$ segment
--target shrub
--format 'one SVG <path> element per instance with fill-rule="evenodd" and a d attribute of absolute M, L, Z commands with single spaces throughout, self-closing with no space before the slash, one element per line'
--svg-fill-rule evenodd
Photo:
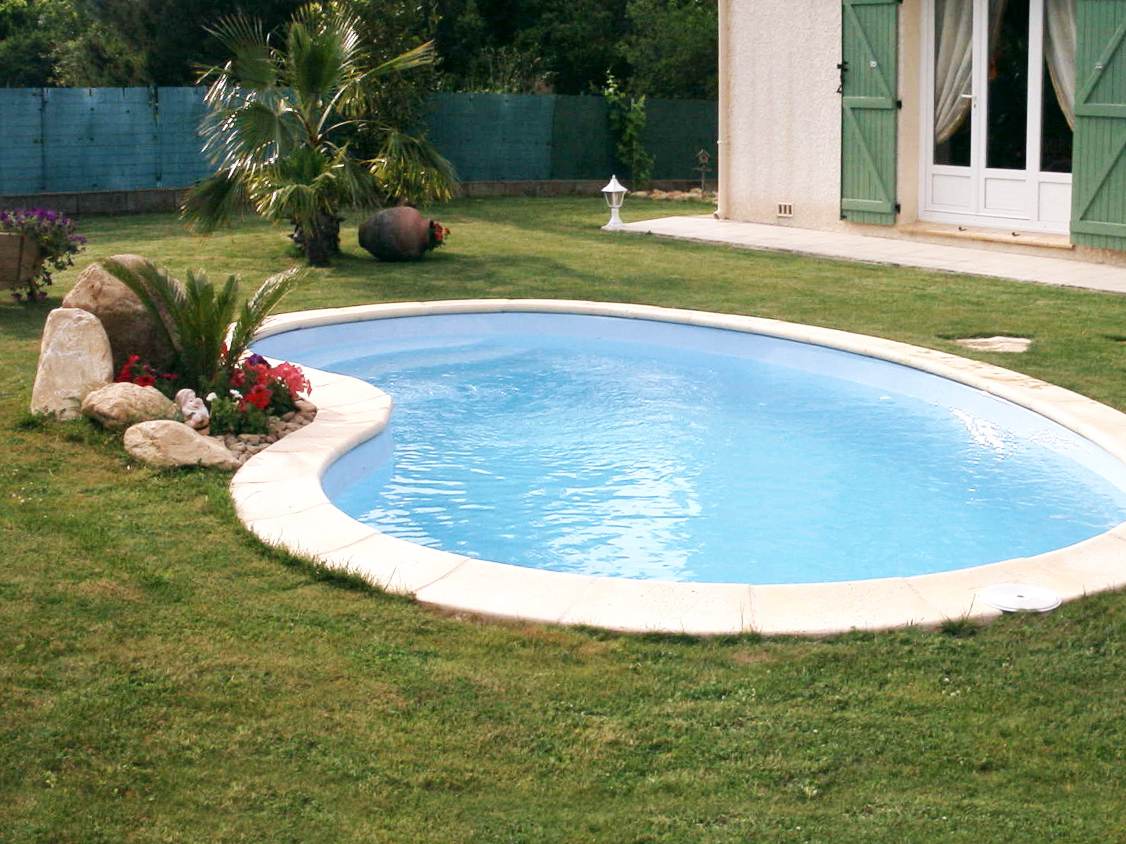
<path fill-rule="evenodd" d="M 303 277 L 303 271 L 294 268 L 266 279 L 253 295 L 239 307 L 237 302 L 239 278 L 231 274 L 219 290 L 215 288 L 202 270 L 188 273 L 187 281 L 181 284 L 170 277 L 166 270 L 145 266 L 136 271 L 111 258 L 101 261 L 106 270 L 136 294 L 164 332 L 177 355 L 172 369 L 181 377 L 180 385 L 189 387 L 201 396 L 216 391 L 223 371 L 233 371 L 240 363 L 254 334 L 281 300 Z M 161 315 L 161 311 L 166 312 L 172 325 L 171 331 Z"/>

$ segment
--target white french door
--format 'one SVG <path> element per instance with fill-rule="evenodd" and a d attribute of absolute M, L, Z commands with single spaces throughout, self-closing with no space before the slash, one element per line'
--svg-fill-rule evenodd
<path fill-rule="evenodd" d="M 1071 200 L 1071 145 L 1074 104 L 1075 0 L 925 0 L 922 175 L 920 220 L 1049 232 L 1068 232 Z"/>

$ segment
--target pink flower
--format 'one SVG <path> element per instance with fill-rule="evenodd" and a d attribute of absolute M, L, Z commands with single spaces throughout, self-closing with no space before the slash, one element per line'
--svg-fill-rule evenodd
<path fill-rule="evenodd" d="M 282 363 L 270 370 L 270 376 L 284 384 L 291 396 L 295 396 L 299 393 L 308 393 L 311 388 L 310 384 L 300 368 L 290 363 Z"/>

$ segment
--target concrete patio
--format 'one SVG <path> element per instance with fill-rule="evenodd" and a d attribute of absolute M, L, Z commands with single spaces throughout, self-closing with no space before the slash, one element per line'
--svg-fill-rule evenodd
<path fill-rule="evenodd" d="M 1126 268 L 1074 260 L 991 250 L 966 244 L 949 245 L 890 238 L 716 219 L 711 216 L 672 216 L 663 218 L 625 224 L 623 231 L 745 248 L 1004 278 L 1049 285 L 1089 289 L 1126 294 Z"/>

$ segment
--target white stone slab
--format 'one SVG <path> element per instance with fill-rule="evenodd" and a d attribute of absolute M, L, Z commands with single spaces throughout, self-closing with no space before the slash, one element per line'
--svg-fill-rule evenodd
<path fill-rule="evenodd" d="M 443 577 L 415 592 L 417 600 L 438 605 L 448 609 L 500 617 L 545 622 L 559 622 L 596 579 L 591 577 L 551 572 L 466 558 L 462 564 Z"/>

